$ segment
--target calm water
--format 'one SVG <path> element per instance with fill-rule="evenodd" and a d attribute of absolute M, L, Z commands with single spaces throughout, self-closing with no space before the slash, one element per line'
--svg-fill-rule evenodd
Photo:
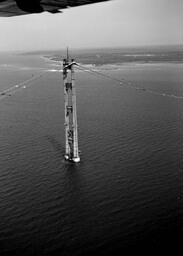
<path fill-rule="evenodd" d="M 79 145 L 81 152 L 81 163 L 74 165 L 63 161 L 64 147 L 64 123 L 62 74 L 58 72 L 47 72 L 39 78 L 24 86 L 16 87 L 0 97 L 0 228 L 0 255 L 7 255 L 10 251 L 14 255 L 52 255 L 56 252 L 60 255 L 105 255 L 115 253 L 119 248 L 122 252 L 133 249 L 147 251 L 157 251 L 180 246 L 183 230 L 183 100 L 155 95 L 125 87 L 106 79 L 81 72 L 76 72 L 78 117 L 79 129 Z M 119 60 L 110 67 L 106 57 L 104 65 L 97 67 L 97 69 L 116 78 L 124 77 L 139 85 L 159 92 L 183 96 L 183 64 L 169 62 L 145 64 L 132 62 L 120 64 Z M 1 92 L 35 76 L 45 70 L 58 70 L 58 64 L 40 56 L 13 56 L 3 55 L 0 61 L 0 84 Z M 91 64 L 94 59 L 102 57 L 97 53 L 88 62 L 88 56 L 86 64 Z"/>

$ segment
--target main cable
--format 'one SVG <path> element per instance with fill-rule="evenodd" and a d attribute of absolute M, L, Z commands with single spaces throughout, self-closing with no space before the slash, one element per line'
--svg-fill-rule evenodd
<path fill-rule="evenodd" d="M 93 75 L 98 76 L 98 75 L 111 80 L 120 84 L 120 86 L 124 86 L 132 88 L 136 90 L 145 92 L 151 94 L 165 97 L 169 97 L 179 99 L 183 99 L 183 96 L 180 96 L 172 94 L 162 93 L 152 90 L 143 87 L 139 87 L 139 86 L 134 84 L 134 82 L 124 79 L 125 78 L 119 79 L 115 78 L 109 75 L 103 73 L 99 71 L 97 71 L 91 68 L 86 67 L 78 63 L 75 63 L 76 67 L 81 70 L 89 73 Z"/>
<path fill-rule="evenodd" d="M 19 83 L 12 86 L 11 87 L 0 92 L 1 97 L 2 95 L 5 96 L 7 92 L 8 93 L 15 92 L 14 88 L 15 89 L 17 90 L 22 88 L 22 86 L 24 86 L 34 81 L 35 80 L 36 80 L 49 71 L 44 71 L 40 73 L 39 74 L 34 76 Z"/>

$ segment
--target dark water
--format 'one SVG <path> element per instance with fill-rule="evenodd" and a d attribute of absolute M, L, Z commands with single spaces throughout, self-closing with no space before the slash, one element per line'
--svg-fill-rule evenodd
<path fill-rule="evenodd" d="M 81 161 L 77 166 L 63 161 L 64 147 L 64 133 L 63 88 L 61 72 L 49 72 L 24 87 L 15 88 L 11 93 L 0 98 L 1 115 L 0 121 L 0 255 L 6 255 L 10 252 L 14 255 L 52 255 L 56 252 L 60 255 L 111 255 L 120 250 L 120 255 L 125 251 L 129 252 L 133 249 L 147 253 L 160 250 L 181 248 L 183 230 L 183 100 L 140 92 L 127 87 L 123 88 L 115 82 L 81 72 L 76 72 L 79 134 L 79 145 L 81 152 Z M 124 77 L 141 85 L 159 92 L 170 93 L 183 96 L 183 64 L 165 63 L 139 64 L 130 63 L 110 67 L 102 66 L 98 67 L 104 72 L 118 78 Z M 51 70 L 58 69 L 58 65 L 37 56 L 7 56 L 1 57 L 0 70 L 0 86 L 2 91 L 36 75 L 44 70 Z"/>

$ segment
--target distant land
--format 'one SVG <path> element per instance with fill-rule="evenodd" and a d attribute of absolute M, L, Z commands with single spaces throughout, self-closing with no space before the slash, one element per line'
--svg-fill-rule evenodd
<path fill-rule="evenodd" d="M 160 63 L 164 62 L 177 63 L 183 63 L 183 45 L 174 45 L 164 46 L 147 46 L 129 47 L 107 48 L 82 49 L 70 49 L 70 54 L 72 58 L 77 59 L 77 61 L 84 64 L 103 65 L 107 63 L 110 64 L 135 63 L 133 62 L 140 63 L 155 63 L 159 62 Z M 61 49 L 59 50 L 51 50 L 41 51 L 25 52 L 20 54 L 27 55 L 40 55 L 45 57 L 53 61 L 61 61 L 65 57 L 66 53 L 66 49 Z"/>

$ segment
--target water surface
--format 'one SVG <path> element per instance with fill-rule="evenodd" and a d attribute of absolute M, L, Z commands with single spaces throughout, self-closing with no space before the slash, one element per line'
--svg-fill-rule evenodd
<path fill-rule="evenodd" d="M 133 249 L 158 251 L 179 246 L 183 228 L 183 160 L 182 156 L 183 148 L 183 100 L 159 95 L 155 95 L 127 87 L 123 87 L 118 83 L 82 72 L 76 72 L 77 99 L 79 132 L 79 145 L 81 152 L 81 161 L 77 166 L 63 161 L 64 147 L 64 132 L 63 89 L 62 76 L 60 72 L 47 72 L 31 83 L 16 88 L 8 95 L 1 95 L 0 102 L 1 109 L 0 116 L 0 237 L 0 249 L 1 255 L 5 255 L 9 252 L 27 255 L 53 255 L 56 251 L 63 255 L 105 255 Z M 183 65 L 175 63 L 154 63 L 148 64 L 130 63 L 113 63 L 111 69 L 106 59 L 105 65 L 94 67 L 106 74 L 120 79 L 124 77 L 138 85 L 162 93 L 183 96 Z M 27 55 L 23 56 L 8 56 L 1 58 L 0 69 L 1 80 L 0 84 L 1 92 L 43 71 L 58 70 L 59 64 L 47 60 L 39 56 Z"/>

